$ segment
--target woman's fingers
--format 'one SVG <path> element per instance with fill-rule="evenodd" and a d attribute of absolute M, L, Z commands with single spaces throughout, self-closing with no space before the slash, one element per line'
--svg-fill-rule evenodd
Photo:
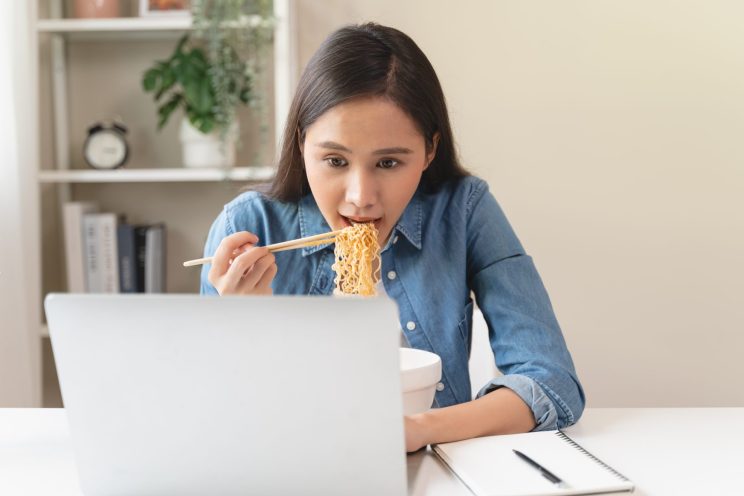
<path fill-rule="evenodd" d="M 240 293 L 245 294 L 271 294 L 271 284 L 277 272 L 277 268 L 274 255 L 265 247 L 256 247 L 252 245 L 259 241 L 257 236 L 249 232 L 239 232 L 226 237 L 220 243 L 214 255 L 214 259 L 208 275 L 209 280 L 221 295 Z"/>
<path fill-rule="evenodd" d="M 264 248 L 258 250 L 266 253 L 261 253 L 260 257 L 255 261 L 248 270 L 243 273 L 242 281 L 239 283 L 240 285 L 241 292 L 255 292 L 258 288 L 263 277 L 273 264 L 275 266 L 275 259 L 274 255 Z"/>
<path fill-rule="evenodd" d="M 264 272 L 260 279 L 256 285 L 256 288 L 259 294 L 272 294 L 271 283 L 276 275 L 278 270 L 276 263 L 272 263 Z"/>
<path fill-rule="evenodd" d="M 269 256 L 272 264 L 274 257 L 266 247 L 252 247 L 232 260 L 233 261 L 224 277 L 227 286 L 236 289 L 241 288 L 241 292 L 246 289 L 250 290 L 254 286 L 269 263 L 261 260 Z M 259 276 L 248 277 L 256 270 L 260 270 Z"/>
<path fill-rule="evenodd" d="M 214 284 L 212 278 L 218 278 L 227 272 L 230 266 L 230 262 L 235 256 L 235 252 L 239 250 L 246 244 L 254 244 L 258 242 L 258 238 L 255 234 L 245 231 L 230 235 L 224 238 L 220 243 L 213 257 L 213 261 L 210 269 L 209 280 Z"/>

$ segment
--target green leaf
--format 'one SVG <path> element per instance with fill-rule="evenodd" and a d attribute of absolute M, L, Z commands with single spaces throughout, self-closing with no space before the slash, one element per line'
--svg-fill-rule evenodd
<path fill-rule="evenodd" d="M 199 95 L 197 105 L 199 112 L 204 114 L 208 113 L 212 110 L 213 102 L 211 91 L 210 81 L 206 79 L 201 79 L 199 87 Z"/>
<path fill-rule="evenodd" d="M 183 55 L 178 55 L 172 60 L 170 65 L 171 71 L 178 82 L 182 85 L 184 85 L 184 69 L 185 65 L 183 62 L 185 58 Z"/>
<path fill-rule="evenodd" d="M 167 70 L 169 71 L 164 72 L 160 81 L 160 85 L 154 97 L 156 101 L 159 101 L 165 92 L 166 92 L 172 88 L 176 81 L 175 76 L 171 70 Z"/>
<path fill-rule="evenodd" d="M 199 99 L 200 89 L 198 83 L 194 82 L 191 82 L 183 87 L 186 105 L 196 110 L 198 109 L 197 103 Z"/>
<path fill-rule="evenodd" d="M 170 65 L 167 70 L 163 72 L 162 77 L 161 87 L 160 91 L 163 92 L 169 90 L 176 82 L 176 77 Z"/>
<path fill-rule="evenodd" d="M 183 50 L 184 45 L 185 45 L 189 38 L 189 33 L 185 33 L 179 40 L 174 52 L 176 54 L 182 52 Z"/>
<path fill-rule="evenodd" d="M 172 113 L 178 106 L 182 100 L 182 96 L 179 94 L 174 94 L 168 101 L 158 109 L 159 118 L 158 123 L 158 129 L 161 129 L 167 122 L 169 118 Z"/>
<path fill-rule="evenodd" d="M 180 84 L 185 87 L 196 84 L 205 77 L 205 71 L 201 70 L 190 63 L 189 57 L 184 57 L 179 59 L 177 77 Z"/>
<path fill-rule="evenodd" d="M 204 121 L 204 125 L 200 129 L 203 133 L 207 134 L 212 132 L 213 131 L 215 126 L 215 122 L 213 119 L 209 118 L 205 118 Z"/>
<path fill-rule="evenodd" d="M 191 124 L 201 132 L 207 134 L 211 132 L 214 128 L 214 122 L 213 118 L 209 115 L 205 115 L 194 112 L 188 112 L 189 122 L 190 120 Z"/>
<path fill-rule="evenodd" d="M 208 68 L 208 63 L 205 55 L 203 51 L 199 49 L 193 49 L 190 53 L 188 57 L 188 62 L 194 67 L 200 71 L 206 71 Z"/>
<path fill-rule="evenodd" d="M 196 114 L 207 114 L 211 113 L 213 104 L 213 96 L 211 92 L 210 81 L 204 78 L 199 78 L 192 80 L 184 87 L 184 91 L 186 99 L 186 103 Z"/>
<path fill-rule="evenodd" d="M 150 92 L 155 90 L 157 84 L 160 77 L 160 71 L 155 68 L 151 68 L 145 72 L 142 81 L 143 88 L 145 92 Z"/>

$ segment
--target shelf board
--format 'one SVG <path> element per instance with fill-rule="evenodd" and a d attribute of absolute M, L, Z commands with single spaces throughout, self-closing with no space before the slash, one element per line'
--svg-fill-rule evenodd
<path fill-rule="evenodd" d="M 148 18 L 130 17 L 99 19 L 42 19 L 37 22 L 37 31 L 49 33 L 85 33 L 108 32 L 138 32 L 161 31 L 184 31 L 191 28 L 191 16 L 180 16 L 178 17 Z"/>
<path fill-rule="evenodd" d="M 214 168 L 163 168 L 141 169 L 121 169 L 109 171 L 89 170 L 48 170 L 39 172 L 38 179 L 40 183 L 138 183 L 199 182 L 240 181 L 266 181 L 273 178 L 275 171 L 274 167 L 268 166 L 254 166 L 252 167 L 237 167 L 228 169 Z"/>
<path fill-rule="evenodd" d="M 64 19 L 41 19 L 36 22 L 37 33 L 59 34 L 82 40 L 93 40 L 110 38 L 120 40 L 123 34 L 127 35 L 125 39 L 131 36 L 135 39 L 144 39 L 157 38 L 163 36 L 167 38 L 192 29 L 192 18 L 189 14 L 180 16 L 126 17 L 117 18 L 83 19 L 68 18 Z M 247 15 L 238 20 L 226 22 L 224 26 L 236 29 L 250 29 L 267 21 L 259 15 Z"/>

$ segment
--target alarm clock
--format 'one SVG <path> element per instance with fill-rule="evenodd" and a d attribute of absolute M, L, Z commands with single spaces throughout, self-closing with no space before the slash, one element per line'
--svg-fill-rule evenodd
<path fill-rule="evenodd" d="M 96 169 L 109 170 L 115 169 L 121 167 L 126 161 L 129 154 L 129 148 L 126 138 L 127 128 L 122 124 L 115 122 L 110 123 L 97 123 L 91 126 L 88 130 L 88 135 L 84 143 L 83 150 L 83 154 L 88 165 Z"/>

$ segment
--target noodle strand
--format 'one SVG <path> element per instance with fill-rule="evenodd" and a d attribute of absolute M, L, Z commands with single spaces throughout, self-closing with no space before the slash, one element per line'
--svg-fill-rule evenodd
<path fill-rule="evenodd" d="M 376 294 L 375 284 L 380 280 L 381 265 L 379 256 L 378 231 L 372 222 L 367 223 L 359 223 L 343 229 L 335 238 L 335 262 L 331 268 L 337 273 L 334 281 L 336 285 L 335 293 L 353 295 L 372 296 Z M 372 268 L 376 262 L 376 270 Z"/>

